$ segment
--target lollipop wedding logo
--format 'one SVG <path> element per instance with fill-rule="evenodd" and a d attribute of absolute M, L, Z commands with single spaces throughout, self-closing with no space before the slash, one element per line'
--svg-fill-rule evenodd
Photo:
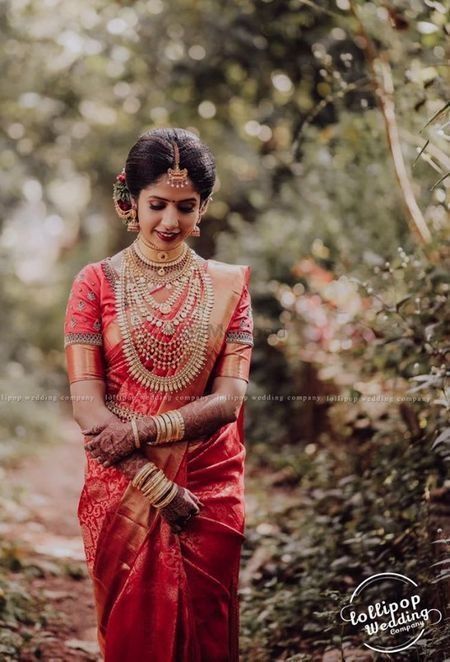
<path fill-rule="evenodd" d="M 412 646 L 422 637 L 427 626 L 435 625 L 441 621 L 442 615 L 438 609 L 426 607 L 422 602 L 416 582 L 406 576 L 392 572 L 374 574 L 365 580 L 354 590 L 349 603 L 341 609 L 340 614 L 342 619 L 353 626 L 364 635 L 363 645 L 374 651 L 384 653 L 393 653 L 403 651 Z M 396 595 L 395 599 L 382 599 L 384 595 Z M 379 600 L 373 600 L 374 593 L 379 595 Z"/>

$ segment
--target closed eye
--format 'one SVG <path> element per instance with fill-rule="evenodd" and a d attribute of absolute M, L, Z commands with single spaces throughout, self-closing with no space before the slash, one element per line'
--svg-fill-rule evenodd
<path fill-rule="evenodd" d="M 189 205 L 191 206 L 181 206 L 178 208 L 180 212 L 186 213 L 190 213 L 194 210 L 195 206 Z M 159 204 L 150 204 L 150 209 L 155 210 L 161 210 L 165 208 L 165 205 Z"/>

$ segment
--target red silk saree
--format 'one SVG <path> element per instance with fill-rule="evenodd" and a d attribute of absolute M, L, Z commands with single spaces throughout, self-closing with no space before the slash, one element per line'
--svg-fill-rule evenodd
<path fill-rule="evenodd" d="M 87 454 L 84 486 L 77 506 L 89 572 L 93 581 L 98 623 L 98 639 L 106 662 L 135 662 L 142 660 L 169 662 L 238 661 L 239 619 L 238 586 L 239 564 L 245 524 L 243 406 L 236 421 L 222 427 L 205 440 L 180 442 L 163 447 L 146 447 L 146 456 L 164 470 L 168 477 L 196 494 L 204 504 L 199 515 L 193 518 L 181 534 L 175 534 L 156 510 L 116 467 L 105 468 Z M 70 382 L 87 379 L 104 379 L 106 386 L 105 405 L 124 421 L 133 416 L 155 414 L 174 409 L 208 393 L 215 376 L 231 376 L 248 380 L 253 338 L 253 324 L 249 290 L 250 267 L 206 260 L 197 255 L 212 288 L 213 302 L 209 324 L 206 362 L 195 380 L 174 393 L 153 392 L 137 383 L 129 374 L 117 317 L 115 288 L 120 277 L 109 258 L 84 267 L 74 280 L 67 306 L 64 330 L 67 367 Z"/>

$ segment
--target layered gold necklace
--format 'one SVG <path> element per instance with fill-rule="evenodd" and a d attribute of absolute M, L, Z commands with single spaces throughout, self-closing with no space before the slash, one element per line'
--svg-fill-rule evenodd
<path fill-rule="evenodd" d="M 166 253 L 163 260 L 149 260 L 144 254 L 136 241 L 123 252 L 120 276 L 115 285 L 118 321 L 124 343 L 124 351 L 131 375 L 142 385 L 156 391 L 175 392 L 190 384 L 200 372 L 206 361 L 209 323 L 214 300 L 211 278 L 195 252 L 187 244 L 176 258 L 168 261 Z M 153 295 L 153 290 L 168 288 L 170 294 L 166 300 L 158 302 Z"/>

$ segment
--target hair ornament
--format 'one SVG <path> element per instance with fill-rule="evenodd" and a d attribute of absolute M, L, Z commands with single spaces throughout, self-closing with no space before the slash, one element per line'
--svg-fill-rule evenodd
<path fill-rule="evenodd" d="M 120 172 L 116 177 L 113 187 L 113 195 L 114 207 L 117 214 L 130 231 L 136 231 L 139 229 L 136 221 L 136 210 L 133 208 L 129 191 L 126 182 L 125 168 Z"/>
<path fill-rule="evenodd" d="M 170 187 L 171 186 L 177 188 L 183 187 L 187 185 L 188 173 L 187 168 L 180 169 L 179 166 L 180 157 L 179 156 L 179 149 L 177 143 L 171 140 L 174 150 L 174 168 L 168 168 L 167 174 Z"/>

